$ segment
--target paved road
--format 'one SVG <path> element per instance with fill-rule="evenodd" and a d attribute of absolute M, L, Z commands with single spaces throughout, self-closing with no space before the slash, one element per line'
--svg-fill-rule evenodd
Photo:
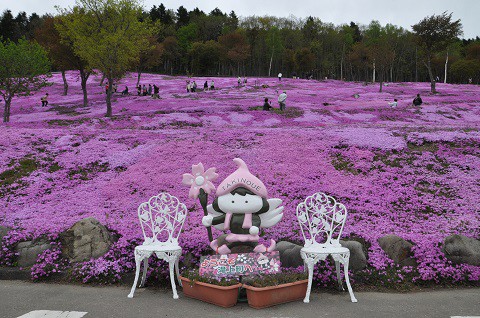
<path fill-rule="evenodd" d="M 86 318 L 131 317 L 139 318 L 148 317 L 194 317 L 198 318 L 217 317 L 227 318 L 234 317 L 273 317 L 277 318 L 298 317 L 340 317 L 345 318 L 374 317 L 401 318 L 430 317 L 476 316 L 480 318 L 480 288 L 472 289 L 454 289 L 400 294 L 396 293 L 356 292 L 358 303 L 351 303 L 347 293 L 312 293 L 310 304 L 305 304 L 301 301 L 277 306 L 262 310 L 256 310 L 243 303 L 229 309 L 225 309 L 184 297 L 180 292 L 180 299 L 174 300 L 170 291 L 150 288 L 137 289 L 134 299 L 128 299 L 129 288 L 125 286 L 115 287 L 98 287 L 52 284 L 44 284 L 5 280 L 0 282 L 0 318 L 16 318 L 34 311 L 46 310 L 64 312 L 64 316 L 56 315 L 40 317 L 82 317 Z M 39 317 L 32 313 L 25 317 Z"/>

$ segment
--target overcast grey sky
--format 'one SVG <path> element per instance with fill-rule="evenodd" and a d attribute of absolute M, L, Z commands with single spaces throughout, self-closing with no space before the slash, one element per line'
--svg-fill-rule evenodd
<path fill-rule="evenodd" d="M 201 0 L 194 1 L 181 0 L 143 0 L 144 8 L 149 9 L 154 5 L 164 4 L 167 9 L 176 9 L 181 5 L 190 10 L 196 7 L 208 13 L 216 7 L 225 12 L 235 11 L 238 16 L 265 15 L 271 15 L 279 17 L 287 17 L 292 14 L 297 17 L 304 18 L 310 15 L 319 18 L 323 21 L 337 24 L 348 23 L 352 21 L 362 24 L 367 24 L 372 20 L 377 20 L 383 25 L 390 23 L 411 30 L 411 26 L 427 16 L 434 14 L 439 14 L 445 11 L 453 12 L 453 19 L 461 19 L 464 32 L 464 38 L 473 38 L 480 35 L 480 0 L 398 0 L 394 1 L 384 0 L 302 0 L 295 1 L 289 0 Z M 50 13 L 56 13 L 55 6 L 67 7 L 75 4 L 75 0 L 0 0 L 0 8 L 2 12 L 6 9 L 10 9 L 14 15 L 23 10 L 29 14 L 35 12 L 39 14 Z"/>

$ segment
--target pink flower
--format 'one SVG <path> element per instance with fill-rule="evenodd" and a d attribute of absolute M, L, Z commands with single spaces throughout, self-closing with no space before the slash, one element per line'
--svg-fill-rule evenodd
<path fill-rule="evenodd" d="M 215 167 L 209 168 L 206 172 L 202 163 L 196 165 L 192 165 L 192 174 L 187 173 L 183 174 L 183 178 L 182 180 L 183 184 L 191 186 L 190 188 L 189 195 L 190 198 L 197 198 L 199 193 L 200 189 L 202 189 L 208 194 L 210 194 L 212 190 L 215 190 L 215 187 L 211 181 L 215 180 L 219 175 L 215 172 L 216 168 Z"/>

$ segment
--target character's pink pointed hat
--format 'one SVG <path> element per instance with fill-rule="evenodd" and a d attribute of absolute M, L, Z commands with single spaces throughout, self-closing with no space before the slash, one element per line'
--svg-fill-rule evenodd
<path fill-rule="evenodd" d="M 226 194 L 230 192 L 239 187 L 243 187 L 260 196 L 266 199 L 267 195 L 267 191 L 265 186 L 262 181 L 252 174 L 250 172 L 247 166 L 243 160 L 239 158 L 232 159 L 238 166 L 237 170 L 226 178 L 222 182 L 217 188 L 216 195 L 221 196 Z"/>

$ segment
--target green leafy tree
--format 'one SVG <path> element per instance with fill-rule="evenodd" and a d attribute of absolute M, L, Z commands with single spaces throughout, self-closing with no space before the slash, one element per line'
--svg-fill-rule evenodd
<path fill-rule="evenodd" d="M 147 23 L 139 20 L 142 13 L 141 6 L 137 0 L 77 0 L 77 5 L 69 12 L 63 12 L 65 17 L 62 21 L 65 27 L 65 36 L 72 40 L 75 53 L 89 64 L 92 68 L 100 70 L 108 81 L 108 88 L 106 96 L 106 102 L 107 108 L 106 117 L 110 117 L 112 113 L 112 105 L 111 100 L 113 83 L 124 76 L 131 66 L 137 63 L 143 48 L 148 45 L 148 38 L 152 32 Z"/>
<path fill-rule="evenodd" d="M 177 9 L 176 15 L 177 23 L 177 28 L 179 28 L 188 25 L 190 20 L 189 13 L 185 7 L 181 6 Z"/>
<path fill-rule="evenodd" d="M 219 37 L 218 41 L 221 45 L 224 51 L 224 55 L 227 61 L 231 65 L 236 65 L 237 67 L 236 75 L 242 75 L 241 66 L 249 56 L 250 52 L 250 47 L 247 42 L 246 36 L 240 32 L 223 35 Z"/>
<path fill-rule="evenodd" d="M 161 44 L 157 42 L 157 38 L 151 35 L 148 39 L 148 45 L 144 47 L 140 54 L 140 57 L 137 64 L 137 87 L 140 83 L 141 75 L 145 69 L 149 69 L 158 65 L 162 62 L 163 49 Z"/>
<path fill-rule="evenodd" d="M 10 118 L 10 113 L 11 101 L 15 95 L 28 95 L 32 91 L 37 90 L 46 85 L 47 74 L 50 68 L 50 63 L 48 59 L 47 54 L 43 48 L 38 43 L 31 43 L 21 38 L 16 44 L 9 40 L 5 42 L 0 42 L 0 92 L 5 102 L 3 117 L 3 122 L 9 122 Z"/>
<path fill-rule="evenodd" d="M 204 43 L 198 42 L 193 43 L 189 52 L 190 58 L 191 60 L 192 72 L 202 74 L 212 74 L 216 68 L 221 56 L 222 48 L 220 44 L 215 41 L 211 40 Z"/>
<path fill-rule="evenodd" d="M 435 79 L 432 70 L 432 64 L 431 66 L 432 59 L 436 53 L 442 51 L 450 44 L 456 40 L 458 36 L 462 35 L 462 25 L 460 20 L 452 21 L 452 13 L 443 12 L 442 14 L 429 16 L 423 19 L 418 23 L 412 26 L 414 32 L 417 36 L 418 42 L 424 54 L 424 63 L 427 69 L 431 84 L 431 92 L 436 94 L 435 83 Z"/>
<path fill-rule="evenodd" d="M 62 18 L 56 16 L 53 21 L 55 30 L 51 30 L 51 28 L 47 27 L 45 32 L 49 32 L 51 38 L 46 38 L 49 49 L 49 54 L 56 65 L 57 64 L 62 71 L 63 78 L 65 73 L 63 70 L 71 69 L 75 69 L 79 71 L 83 96 L 83 107 L 88 107 L 88 98 L 87 83 L 88 79 L 93 72 L 87 61 L 74 52 L 73 45 L 74 47 L 73 41 L 69 36 L 66 27 L 63 23 L 64 19 L 69 19 L 72 17 L 66 16 Z M 63 82 L 66 82 L 65 77 Z"/>
<path fill-rule="evenodd" d="M 301 74 L 306 74 L 313 69 L 314 65 L 315 57 L 313 53 L 307 48 L 301 48 L 296 52 L 294 57 L 295 61 L 296 68 L 300 73 Z"/>
<path fill-rule="evenodd" d="M 16 22 L 10 10 L 5 10 L 0 18 L 0 37 L 1 37 L 5 40 L 11 40 L 16 42 L 18 40 L 16 37 Z"/>
<path fill-rule="evenodd" d="M 454 79 L 458 82 L 465 83 L 469 83 L 470 78 L 473 83 L 479 83 L 480 79 L 480 60 L 475 60 L 471 59 L 471 60 L 462 59 L 453 63 L 450 71 Z"/>
<path fill-rule="evenodd" d="M 387 70 L 393 62 L 395 57 L 395 53 L 389 40 L 391 35 L 387 34 L 386 29 L 381 26 L 378 21 L 372 21 L 365 32 L 365 36 L 364 40 L 367 46 L 369 56 L 371 61 L 373 61 L 374 69 L 374 73 L 378 72 L 379 76 L 379 80 L 380 86 L 379 91 L 382 92 L 384 79 L 386 74 Z"/>

